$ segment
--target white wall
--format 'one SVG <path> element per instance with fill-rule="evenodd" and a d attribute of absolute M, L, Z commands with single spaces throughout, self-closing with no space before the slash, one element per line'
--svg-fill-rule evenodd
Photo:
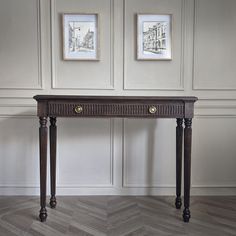
<path fill-rule="evenodd" d="M 236 0 L 78 0 L 0 0 L 0 7 L 0 194 L 39 194 L 38 121 L 36 114 L 36 104 L 32 96 L 38 94 L 119 95 L 166 95 L 189 95 L 198 96 L 193 127 L 192 194 L 236 194 L 236 64 L 235 60 L 236 42 Z M 57 172 L 58 194 L 175 194 L 175 120 L 91 119 L 58 119 L 58 159 Z M 65 12 L 91 12 L 100 14 L 101 57 L 99 62 L 62 61 L 61 14 Z M 173 61 L 135 61 L 135 13 L 173 13 Z"/>

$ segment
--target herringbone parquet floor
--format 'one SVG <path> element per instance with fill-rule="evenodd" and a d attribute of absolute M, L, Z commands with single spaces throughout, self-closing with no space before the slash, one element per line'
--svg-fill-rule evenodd
<path fill-rule="evenodd" d="M 187 235 L 196 236 L 219 236 L 236 235 L 236 197 L 191 197 L 191 207 L 192 217 L 189 224 L 182 222 L 182 210 L 176 210 L 174 206 L 174 197 L 131 197 L 109 196 L 92 196 L 84 197 L 58 197 L 58 204 L 57 208 L 53 210 L 48 207 L 48 216 L 46 224 L 38 221 L 39 199 L 36 197 L 0 197 L 0 236 L 66 236 L 102 236 L 106 235 L 113 236 L 121 235 L 130 236 L 172 236 L 183 236 Z"/>

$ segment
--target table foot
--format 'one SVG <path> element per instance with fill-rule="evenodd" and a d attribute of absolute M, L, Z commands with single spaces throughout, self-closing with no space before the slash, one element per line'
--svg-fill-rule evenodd
<path fill-rule="evenodd" d="M 39 216 L 41 222 L 45 222 L 47 217 L 47 212 L 46 208 L 41 208 Z"/>
<path fill-rule="evenodd" d="M 184 222 L 189 222 L 190 217 L 191 217 L 189 208 L 185 208 L 183 212 L 183 218 Z"/>
<path fill-rule="evenodd" d="M 182 201 L 181 197 L 176 197 L 175 202 L 176 209 L 180 209 L 182 205 Z"/>
<path fill-rule="evenodd" d="M 50 204 L 51 208 L 56 208 L 57 203 L 55 195 L 54 197 L 53 195 L 50 199 Z"/>

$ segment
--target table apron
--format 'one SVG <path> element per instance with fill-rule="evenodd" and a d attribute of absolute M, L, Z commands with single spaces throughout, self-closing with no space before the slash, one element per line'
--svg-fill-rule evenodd
<path fill-rule="evenodd" d="M 185 108 L 184 103 L 178 102 L 180 103 L 154 103 L 156 102 L 146 104 L 118 103 L 95 103 L 73 102 L 68 102 L 64 103 L 56 102 L 52 102 L 48 101 L 48 116 L 63 117 L 130 117 L 143 118 L 141 117 L 150 118 L 183 118 L 185 113 Z"/>

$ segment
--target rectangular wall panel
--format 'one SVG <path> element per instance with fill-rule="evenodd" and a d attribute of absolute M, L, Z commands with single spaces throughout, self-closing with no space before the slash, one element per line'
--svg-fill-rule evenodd
<path fill-rule="evenodd" d="M 184 26 L 183 28 L 184 0 L 178 0 L 174 1 L 168 0 L 144 0 L 146 1 L 138 0 L 124 0 L 125 7 L 124 14 L 124 85 L 125 89 L 137 90 L 183 90 L 183 49 L 182 45 L 183 41 L 183 34 Z M 168 61 L 146 61 L 136 60 L 136 52 L 137 48 L 136 41 L 137 36 L 136 27 L 136 13 L 168 14 L 172 14 L 172 60 Z"/>
<path fill-rule="evenodd" d="M 112 186 L 113 178 L 113 122 L 109 119 L 58 119 L 58 186 L 75 187 L 107 187 Z"/>
<path fill-rule="evenodd" d="M 173 187 L 175 184 L 175 121 L 169 119 L 161 120 L 143 120 L 125 119 L 124 132 L 124 156 L 123 160 L 124 164 L 123 177 L 124 187 Z"/>
<path fill-rule="evenodd" d="M 236 147 L 235 143 L 236 137 L 236 116 L 223 116 L 197 116 L 194 121 L 193 126 L 193 139 L 192 174 L 192 185 L 196 187 L 221 187 L 226 186 L 232 187 L 232 186 L 236 187 L 236 178 L 235 171 L 236 161 L 235 157 L 236 151 Z"/>
<path fill-rule="evenodd" d="M 38 122 L 36 117 L 0 117 L 0 164 L 0 187 L 39 187 L 39 168 L 38 127 Z"/>
<path fill-rule="evenodd" d="M 83 0 L 79 1 L 75 0 L 52 0 L 52 57 L 53 61 L 52 62 L 53 88 L 60 89 L 113 89 L 113 38 L 113 0 L 102 0 L 98 1 L 94 0 Z M 62 13 L 97 13 L 99 16 L 99 35 L 98 35 L 100 43 L 100 61 L 66 61 L 62 59 L 63 52 L 62 35 Z"/>
<path fill-rule="evenodd" d="M 40 28 L 39 16 L 40 12 L 40 0 L 2 0 L 0 3 L 0 72 L 0 89 L 40 89 L 42 86 L 41 67 Z"/>
<path fill-rule="evenodd" d="M 57 187 L 110 187 L 113 183 L 113 122 L 108 119 L 58 119 L 58 136 Z M 23 116 L 21 117 L 5 117 L 0 118 L 0 163 L 0 187 L 39 187 L 39 166 L 38 133 L 39 122 L 37 118 Z"/>
<path fill-rule="evenodd" d="M 236 90 L 236 61 L 235 63 L 236 41 L 236 17 L 235 13 L 236 9 L 236 0 L 195 0 L 195 25 L 194 29 L 195 33 L 194 45 L 195 43 L 194 52 L 194 82 L 193 87 L 197 90 Z"/>

